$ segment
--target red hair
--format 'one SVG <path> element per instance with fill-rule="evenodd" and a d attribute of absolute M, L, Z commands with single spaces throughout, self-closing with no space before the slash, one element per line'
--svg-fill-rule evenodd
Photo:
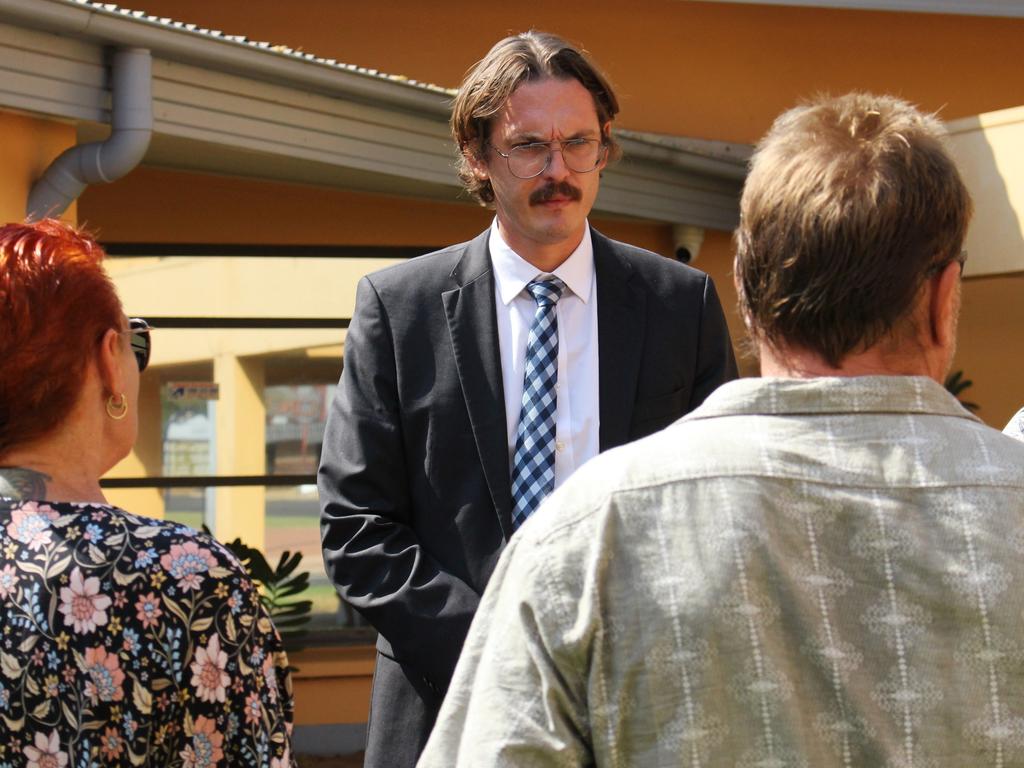
<path fill-rule="evenodd" d="M 0 457 L 15 447 L 46 436 L 66 418 L 77 401 L 85 371 L 107 329 L 121 327 L 122 308 L 113 285 L 100 263 L 106 254 L 91 236 L 53 218 L 37 222 L 0 226 Z"/>

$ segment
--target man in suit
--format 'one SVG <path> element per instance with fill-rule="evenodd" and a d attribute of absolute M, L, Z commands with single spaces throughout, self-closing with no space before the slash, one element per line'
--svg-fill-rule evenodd
<path fill-rule="evenodd" d="M 584 54 L 556 36 L 531 32 L 501 40 L 467 76 L 455 101 L 451 127 L 462 156 L 460 175 L 471 193 L 497 211 L 492 227 L 475 238 L 362 279 L 345 345 L 344 369 L 328 422 L 319 477 L 326 570 L 344 600 L 361 612 L 380 632 L 366 755 L 366 766 L 413 766 L 429 735 L 484 587 L 504 546 L 543 497 L 596 453 L 657 431 L 699 405 L 717 386 L 737 375 L 731 344 L 715 288 L 706 275 L 664 257 L 607 239 L 587 225 L 603 168 L 618 152 L 610 130 L 618 102 L 605 78 Z"/>

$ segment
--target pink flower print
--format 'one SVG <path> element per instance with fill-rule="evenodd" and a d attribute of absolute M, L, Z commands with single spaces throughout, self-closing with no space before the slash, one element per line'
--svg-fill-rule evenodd
<path fill-rule="evenodd" d="M 162 615 L 159 598 L 152 591 L 138 599 L 135 605 L 137 612 L 137 617 L 146 630 L 157 625 L 159 620 Z"/>
<path fill-rule="evenodd" d="M 223 757 L 223 735 L 217 731 L 215 721 L 204 716 L 198 716 L 195 721 L 192 739 L 192 743 L 179 753 L 183 760 L 183 768 L 213 768 Z"/>
<path fill-rule="evenodd" d="M 125 676 L 120 667 L 118 657 L 114 654 L 108 654 L 104 648 L 100 647 L 86 649 L 85 656 L 85 667 L 83 671 L 88 675 L 89 679 L 85 686 L 85 692 L 94 705 L 99 701 L 121 701 L 124 697 L 123 684 Z"/>
<path fill-rule="evenodd" d="M 29 761 L 26 768 L 63 768 L 68 765 L 68 754 L 60 749 L 59 739 L 57 730 L 53 730 L 48 737 L 41 732 L 35 734 L 34 744 L 24 747 L 23 752 Z"/>
<path fill-rule="evenodd" d="M 65 617 L 65 622 L 72 625 L 74 632 L 82 634 L 96 630 L 97 626 L 106 625 L 108 620 L 106 610 L 111 604 L 111 598 L 100 594 L 100 580 L 96 577 L 84 578 L 80 568 L 76 566 L 72 572 L 69 587 L 60 588 L 60 611 Z"/>
<path fill-rule="evenodd" d="M 252 693 L 247 696 L 245 703 L 245 721 L 250 724 L 255 724 L 259 722 L 261 713 L 261 703 L 256 693 Z"/>
<path fill-rule="evenodd" d="M 198 698 L 211 703 L 215 701 L 224 702 L 226 698 L 226 689 L 231 683 L 230 677 L 225 670 L 228 659 L 227 654 L 221 650 L 219 636 L 213 634 L 206 648 L 199 647 L 196 652 L 195 658 L 190 667 L 193 674 L 191 683 L 196 686 Z"/>
<path fill-rule="evenodd" d="M 20 578 L 13 565 L 7 564 L 0 571 L 0 599 L 6 599 L 12 596 L 15 591 Z"/>
<path fill-rule="evenodd" d="M 174 578 L 178 580 L 178 586 L 184 591 L 199 589 L 203 579 L 202 575 L 217 564 L 216 560 L 209 549 L 201 548 L 195 541 L 189 541 L 182 545 L 176 544 L 171 546 L 169 553 L 163 555 L 160 562 L 164 569 Z"/>
<path fill-rule="evenodd" d="M 58 513 L 46 505 L 40 505 L 35 502 L 25 502 L 22 506 L 11 513 L 11 521 L 7 527 L 8 534 L 14 539 L 26 545 L 33 551 L 38 551 L 44 546 L 51 543 L 50 524 L 59 517 Z"/>
<path fill-rule="evenodd" d="M 119 758 L 123 750 L 124 745 L 124 741 L 117 729 L 112 727 L 107 727 L 103 735 L 100 739 L 100 748 L 102 756 L 106 762 L 113 762 Z"/>
<path fill-rule="evenodd" d="M 262 668 L 268 695 L 270 702 L 276 704 L 278 697 L 277 671 L 274 665 L 272 655 L 268 654 L 263 663 Z"/>

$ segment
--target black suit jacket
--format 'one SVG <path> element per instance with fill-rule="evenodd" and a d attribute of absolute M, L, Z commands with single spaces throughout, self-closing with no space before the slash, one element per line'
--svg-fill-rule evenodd
<path fill-rule="evenodd" d="M 493 277 L 486 231 L 477 238 L 379 272 L 362 279 L 345 345 L 344 369 L 327 424 L 319 476 L 323 548 L 327 572 L 344 600 L 360 611 L 379 632 L 378 655 L 371 706 L 366 766 L 413 766 L 433 724 L 479 600 L 505 543 L 512 536 L 509 461 Z M 721 307 L 711 280 L 701 272 L 652 253 L 608 239 L 592 231 L 598 304 L 600 449 L 605 450 L 659 430 L 699 405 L 718 385 L 737 376 L 734 357 Z"/>

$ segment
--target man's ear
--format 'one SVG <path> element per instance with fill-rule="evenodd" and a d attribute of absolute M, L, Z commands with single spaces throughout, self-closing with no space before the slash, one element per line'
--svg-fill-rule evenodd
<path fill-rule="evenodd" d="M 125 359 L 122 336 L 116 329 L 111 328 L 105 332 L 100 342 L 97 360 L 97 369 L 105 395 L 117 395 L 125 391 L 127 383 L 127 377 L 123 368 Z"/>
<path fill-rule="evenodd" d="M 484 180 L 489 179 L 489 173 L 481 144 L 479 138 L 465 145 L 460 149 L 463 155 L 477 179 Z"/>
<path fill-rule="evenodd" d="M 934 344 L 943 348 L 948 348 L 955 345 L 960 297 L 961 275 L 961 268 L 958 262 L 953 261 L 931 279 L 929 316 L 931 339 Z"/>

